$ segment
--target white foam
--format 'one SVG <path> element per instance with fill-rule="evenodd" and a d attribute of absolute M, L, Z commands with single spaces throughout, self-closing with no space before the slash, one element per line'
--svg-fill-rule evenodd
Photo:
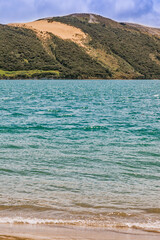
<path fill-rule="evenodd" d="M 125 223 L 121 225 L 122 224 L 118 225 L 116 226 L 118 227 L 124 227 L 138 229 L 148 231 L 153 231 L 160 232 L 160 221 L 156 221 L 154 222 L 138 223 Z"/>
<path fill-rule="evenodd" d="M 3 217 L 1 218 L 0 219 L 0 224 L 29 224 L 33 225 L 40 224 L 79 224 L 77 223 L 82 224 L 83 224 L 86 222 L 82 220 L 59 220 L 47 219 L 31 218 L 14 217 L 13 218 L 7 217 Z"/>
<path fill-rule="evenodd" d="M 149 231 L 153 231 L 160 232 L 160 221 L 151 222 L 141 223 L 134 223 L 136 222 L 128 223 L 112 223 L 103 221 L 97 222 L 98 221 L 84 220 L 67 220 L 45 219 L 33 218 L 13 217 L 1 217 L 0 220 L 0 224 L 21 224 L 40 225 L 50 224 L 57 225 L 71 225 L 88 226 L 97 227 L 116 228 L 131 228 L 144 230 Z"/>

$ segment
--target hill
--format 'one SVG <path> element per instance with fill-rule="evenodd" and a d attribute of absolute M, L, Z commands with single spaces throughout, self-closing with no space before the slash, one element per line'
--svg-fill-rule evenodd
<path fill-rule="evenodd" d="M 160 79 L 160 29 L 151 28 L 135 24 L 123 23 L 119 23 L 110 19 L 94 14 L 72 14 L 67 16 L 42 19 L 30 23 L 20 24 L 0 25 L 0 79 L 29 78 L 86 79 Z"/>

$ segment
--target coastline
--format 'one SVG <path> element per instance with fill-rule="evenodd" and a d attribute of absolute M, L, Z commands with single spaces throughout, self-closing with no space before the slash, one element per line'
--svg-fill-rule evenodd
<path fill-rule="evenodd" d="M 50 240 L 52 239 L 57 240 L 61 239 L 62 240 L 74 240 L 107 240 L 105 239 L 114 240 L 150 240 L 150 239 L 154 240 L 158 240 L 160 236 L 160 234 L 151 232 L 146 232 L 137 230 L 123 229 L 119 230 L 114 229 L 98 228 L 85 227 L 69 226 L 49 226 L 36 225 L 36 226 L 24 224 L 18 225 L 20 224 L 0 224 L 0 240 L 15 240 L 46 239 Z"/>
<path fill-rule="evenodd" d="M 139 81 L 143 80 L 146 81 L 150 80 L 155 81 L 160 80 L 160 78 L 139 78 L 141 77 L 135 78 L 110 78 L 112 77 L 106 78 L 95 78 L 97 77 L 91 78 L 63 78 L 64 77 L 59 78 L 53 77 L 55 78 L 47 78 L 49 77 L 45 78 L 44 77 L 42 78 L 36 78 L 32 77 L 28 78 L 12 78 L 6 77 L 8 78 L 0 78 L 1 81 L 21 81 L 32 80 L 36 80 L 36 81 L 38 80 L 43 81 L 41 80 L 49 81 L 47 80 L 55 81 L 53 80 L 58 81 L 56 80 L 61 81 L 75 80 L 78 81 L 95 81 L 99 80 L 102 81 L 100 80 L 111 81 L 111 80 L 118 81 L 116 80 L 125 81 L 129 81 L 133 80 L 134 82 L 134 80 Z"/>

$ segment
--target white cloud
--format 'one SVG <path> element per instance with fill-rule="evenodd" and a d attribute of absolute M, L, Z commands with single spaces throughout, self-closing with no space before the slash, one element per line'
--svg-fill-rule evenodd
<path fill-rule="evenodd" d="M 91 12 L 99 14 L 116 20 L 123 21 L 130 21 L 157 26 L 158 24 L 160 27 L 160 0 L 78 0 L 17 0 L 0 0 L 0 22 L 4 23 L 7 22 L 19 22 L 35 20 L 35 19 L 40 18 L 52 16 L 60 16 L 77 12 Z"/>
<path fill-rule="evenodd" d="M 117 0 L 115 4 L 115 12 L 119 14 L 120 13 L 127 12 L 125 11 L 130 11 L 130 10 L 135 8 L 135 1 L 133 0 L 129 0 L 125 2 L 123 1 L 125 0 Z"/>

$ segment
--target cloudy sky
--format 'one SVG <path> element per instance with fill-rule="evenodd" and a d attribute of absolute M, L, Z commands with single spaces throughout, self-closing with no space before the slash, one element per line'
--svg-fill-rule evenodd
<path fill-rule="evenodd" d="M 139 23 L 152 26 L 160 27 L 160 0 L 0 0 L 0 23 L 18 22 L 22 22 L 34 20 L 40 18 L 52 16 L 60 16 L 72 13 L 78 13 L 82 12 L 89 13 L 94 13 L 98 14 L 120 21 L 136 22 Z"/>

